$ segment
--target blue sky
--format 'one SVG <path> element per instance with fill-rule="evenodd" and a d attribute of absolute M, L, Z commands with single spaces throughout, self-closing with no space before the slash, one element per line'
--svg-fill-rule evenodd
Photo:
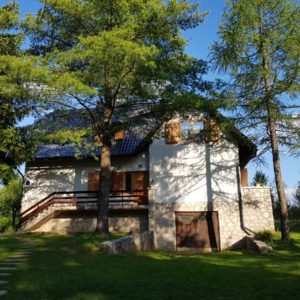
<path fill-rule="evenodd" d="M 184 36 L 189 39 L 189 44 L 185 50 L 191 55 L 199 58 L 206 59 L 209 52 L 209 47 L 213 41 L 217 39 L 217 28 L 220 21 L 220 18 L 225 5 L 225 0 L 202 0 L 200 5 L 201 9 L 208 12 L 208 14 L 204 21 L 199 27 L 184 33 Z M 289 196 L 293 193 L 297 185 L 297 182 L 300 181 L 300 157 L 291 157 L 285 154 L 282 154 L 282 169 L 284 181 L 287 186 L 286 191 Z M 263 166 L 259 167 L 251 163 L 248 165 L 249 173 L 249 179 L 251 182 L 255 172 L 257 170 L 265 172 L 272 182 L 274 177 L 273 173 L 271 155 L 266 155 L 266 161 L 269 165 L 267 167 Z M 41 6 L 37 0 L 19 0 L 22 18 L 27 13 L 34 13 Z M 209 73 L 208 78 L 210 79 L 215 78 L 215 74 Z M 4 4 L 8 2 L 8 0 L 0 2 Z M 198 1 L 190 1 L 194 3 Z"/>

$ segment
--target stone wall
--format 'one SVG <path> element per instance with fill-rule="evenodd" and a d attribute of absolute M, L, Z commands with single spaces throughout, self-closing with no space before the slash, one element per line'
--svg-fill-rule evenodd
<path fill-rule="evenodd" d="M 65 233 L 88 232 L 94 232 L 95 230 L 97 221 L 96 216 L 96 210 L 84 210 L 80 211 L 76 211 L 63 211 L 57 212 L 55 216 L 35 230 L 37 232 L 48 232 Z M 146 231 L 148 228 L 148 216 L 146 211 L 112 211 L 110 215 L 109 221 L 110 231 L 128 232 L 137 233 Z"/>
<path fill-rule="evenodd" d="M 243 207 L 242 207 L 244 219 L 244 226 L 246 231 L 247 229 L 251 233 L 267 229 L 272 231 L 275 230 L 274 225 L 273 209 L 272 205 L 271 190 L 269 187 L 244 187 L 242 192 L 243 196 Z"/>
<path fill-rule="evenodd" d="M 242 201 L 229 199 L 220 198 L 215 199 L 210 203 L 199 202 L 188 205 L 185 203 L 171 203 L 167 204 L 163 203 L 155 203 L 155 189 L 149 191 L 149 228 L 154 231 L 154 244 L 157 249 L 171 250 L 172 251 L 176 250 L 176 235 L 175 212 L 196 212 L 212 210 L 218 212 L 220 237 L 221 250 L 228 249 L 246 235 L 250 235 L 262 230 L 274 230 L 274 222 L 270 188 L 264 187 L 249 187 L 242 190 Z"/>

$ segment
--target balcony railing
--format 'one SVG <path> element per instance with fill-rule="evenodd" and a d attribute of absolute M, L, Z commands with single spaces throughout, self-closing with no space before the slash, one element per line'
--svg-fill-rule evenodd
<path fill-rule="evenodd" d="M 21 213 L 20 218 L 20 225 L 36 217 L 46 209 L 51 206 L 66 206 L 64 205 L 73 206 L 80 208 L 97 207 L 98 195 L 97 191 L 93 192 L 89 191 L 74 191 L 70 192 L 66 191 L 52 193 L 32 206 Z M 115 190 L 110 192 L 109 197 L 109 202 L 110 206 L 115 206 L 136 205 L 136 206 L 148 204 L 148 195 L 147 190 L 139 190 L 129 191 L 119 190 Z"/>

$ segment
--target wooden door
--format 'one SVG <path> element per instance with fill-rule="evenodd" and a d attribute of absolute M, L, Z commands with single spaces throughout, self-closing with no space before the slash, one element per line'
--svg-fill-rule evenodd
<path fill-rule="evenodd" d="M 131 177 L 131 186 L 132 190 L 136 190 L 143 191 L 148 187 L 148 180 L 149 182 L 148 176 L 148 172 L 141 171 L 139 172 L 132 172 Z"/>
<path fill-rule="evenodd" d="M 123 172 L 112 172 L 112 191 L 121 191 L 125 190 L 125 173 Z"/>
<path fill-rule="evenodd" d="M 218 251 L 220 248 L 219 235 L 218 216 L 217 212 L 176 212 L 176 245 L 178 250 L 189 250 L 212 251 Z"/>
<path fill-rule="evenodd" d="M 94 192 L 99 190 L 100 173 L 98 172 L 93 172 L 88 174 L 88 191 L 90 192 Z"/>

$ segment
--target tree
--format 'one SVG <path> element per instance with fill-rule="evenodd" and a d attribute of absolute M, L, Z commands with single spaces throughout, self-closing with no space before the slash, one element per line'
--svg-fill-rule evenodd
<path fill-rule="evenodd" d="M 262 172 L 258 171 L 255 174 L 255 175 L 253 179 L 252 185 L 255 186 L 259 185 L 264 186 L 266 186 L 268 184 L 268 180 L 267 176 Z"/>
<path fill-rule="evenodd" d="M 209 86 L 200 77 L 206 70 L 206 65 L 203 61 L 192 58 L 184 53 L 186 42 L 181 36 L 181 31 L 197 26 L 203 19 L 204 14 L 200 13 L 197 5 L 182 1 L 171 0 L 167 1 L 157 0 L 140 1 L 136 0 L 63 0 L 57 1 L 45 0 L 43 9 L 39 11 L 36 17 L 29 16 L 25 25 L 26 31 L 31 39 L 31 53 L 40 57 L 52 74 L 47 82 L 48 90 L 57 97 L 53 104 L 56 108 L 76 109 L 88 123 L 88 129 L 82 131 L 82 138 L 86 137 L 85 144 L 90 143 L 92 149 L 101 149 L 100 162 L 100 178 L 98 204 L 97 232 L 107 234 L 109 230 L 108 225 L 108 203 L 111 174 L 111 148 L 113 136 L 116 131 L 126 126 L 130 120 L 154 113 L 162 120 L 170 118 L 174 110 L 181 107 L 183 103 L 201 102 L 202 98 L 197 96 Z M 65 140 L 72 140 L 72 132 L 57 132 Z"/>
<path fill-rule="evenodd" d="M 296 204 L 300 209 L 300 181 L 298 181 L 298 184 L 295 195 Z"/>
<path fill-rule="evenodd" d="M 7 183 L 13 176 L 13 170 L 18 171 L 22 177 L 18 167 L 31 156 L 35 144 L 30 131 L 28 128 L 17 126 L 17 123 L 37 107 L 37 92 L 35 96 L 29 87 L 29 83 L 39 82 L 43 73 L 35 62 L 35 58 L 27 55 L 20 49 L 24 39 L 22 34 L 19 30 L 19 6 L 13 1 L 5 6 L 0 7 L 0 103 L 0 182 Z"/>
<path fill-rule="evenodd" d="M 240 127 L 256 134 L 255 138 L 258 144 L 263 147 L 262 152 L 271 149 L 273 160 L 273 166 L 277 192 L 281 208 L 281 236 L 283 241 L 289 240 L 288 211 L 281 172 L 280 159 L 280 145 L 290 145 L 296 143 L 299 135 L 286 137 L 286 129 L 291 127 L 295 122 L 291 122 L 292 114 L 298 106 L 295 98 L 299 95 L 300 20 L 300 13 L 299 6 L 288 0 L 256 0 L 252 1 L 240 0 L 228 0 L 219 29 L 220 41 L 215 42 L 212 48 L 212 60 L 218 70 L 230 73 L 231 82 L 226 85 L 227 91 L 226 96 L 230 99 L 232 107 L 236 107 L 237 119 L 241 120 Z"/>
<path fill-rule="evenodd" d="M 11 224 L 14 229 L 16 229 L 16 222 L 18 214 L 19 211 L 21 207 L 22 189 L 22 181 L 20 177 L 16 177 L 16 174 L 13 180 L 12 178 L 7 185 L 3 186 L 0 190 L 0 213 L 2 217 L 9 217 L 11 220 Z"/>

